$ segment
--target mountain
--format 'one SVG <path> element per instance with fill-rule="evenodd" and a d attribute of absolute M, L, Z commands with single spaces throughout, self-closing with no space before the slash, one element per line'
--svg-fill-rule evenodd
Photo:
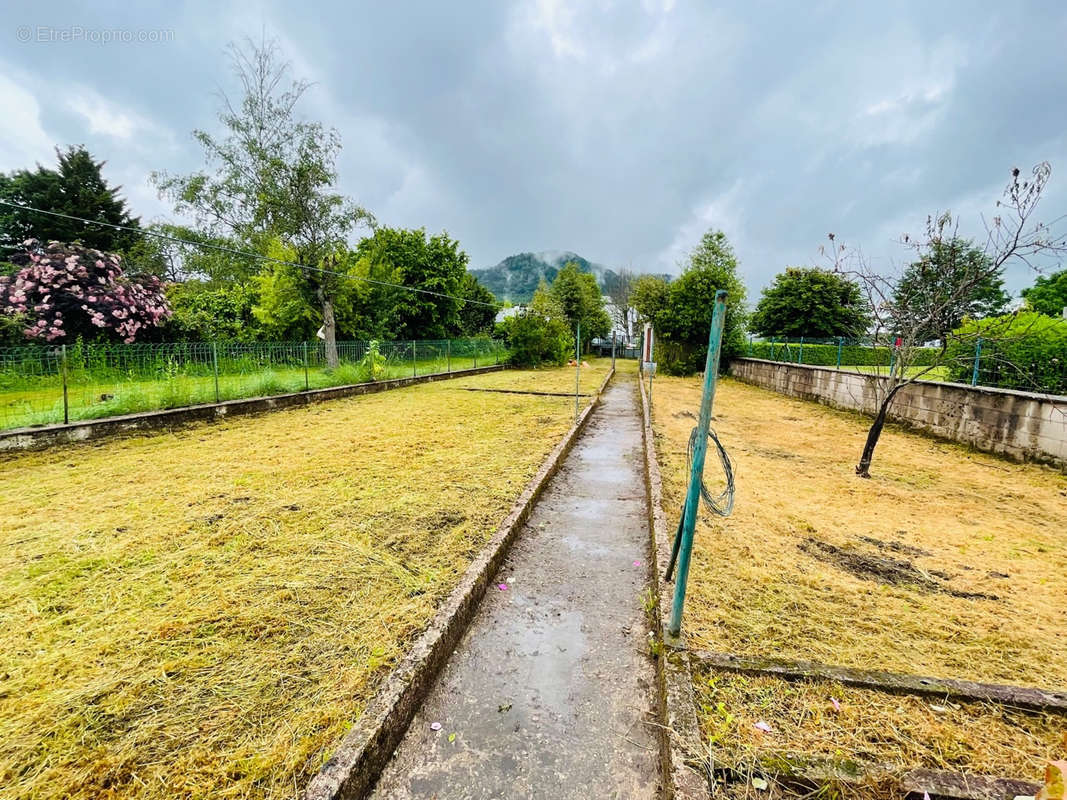
<path fill-rule="evenodd" d="M 581 271 L 595 275 L 602 292 L 610 296 L 620 277 L 613 269 L 591 262 L 571 251 L 544 251 L 537 253 L 527 252 L 509 256 L 493 267 L 471 270 L 472 274 L 499 299 L 517 303 L 525 303 L 530 301 L 542 278 L 549 284 L 553 281 L 561 268 L 570 261 L 575 262 Z"/>

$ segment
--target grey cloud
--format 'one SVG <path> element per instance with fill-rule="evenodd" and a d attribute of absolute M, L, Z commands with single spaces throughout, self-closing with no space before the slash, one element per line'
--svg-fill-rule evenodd
<path fill-rule="evenodd" d="M 723 226 L 734 242 L 752 295 L 787 264 L 812 263 L 829 230 L 886 263 L 907 256 L 892 240 L 899 232 L 920 230 L 927 213 L 948 207 L 966 214 L 964 230 L 980 234 L 979 210 L 991 210 L 1010 167 L 1049 158 L 1055 170 L 1045 217 L 1067 212 L 1067 52 L 1067 11 L 1055 2 L 978 9 L 968 2 L 882 4 L 633 3 L 486 0 L 472 3 L 348 3 L 155 6 L 105 3 L 77 11 L 62 3 L 39 3 L 8 14 L 0 70 L 37 98 L 41 130 L 59 143 L 84 142 L 116 171 L 145 216 L 165 211 L 143 182 L 151 169 L 188 170 L 201 162 L 189 130 L 214 125 L 216 87 L 230 85 L 223 49 L 227 40 L 246 34 L 280 36 L 294 62 L 318 82 L 308 97 L 307 112 L 340 129 L 344 143 L 341 186 L 388 223 L 447 229 L 464 244 L 477 267 L 522 250 L 570 249 L 600 263 L 658 271 L 672 266 L 708 225 Z M 158 45 L 18 44 L 13 29 L 20 24 L 174 30 L 173 41 Z M 62 99 L 82 87 L 142 124 L 132 141 L 98 130 Z M 0 145 L 2 163 L 28 152 L 24 136 Z M 1008 283 L 1015 291 L 1033 280 L 1024 269 L 1012 269 Z"/>

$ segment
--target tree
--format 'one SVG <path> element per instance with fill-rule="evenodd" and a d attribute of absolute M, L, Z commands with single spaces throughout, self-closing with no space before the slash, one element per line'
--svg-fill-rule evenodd
<path fill-rule="evenodd" d="M 369 263 L 370 269 L 380 276 L 388 275 L 387 281 L 411 288 L 406 290 L 383 286 L 374 292 L 372 301 L 388 309 L 388 330 L 382 333 L 400 339 L 445 338 L 460 329 L 461 310 L 465 305 L 461 297 L 467 274 L 468 256 L 446 232 L 429 236 L 424 229 L 377 228 L 372 235 L 361 240 L 355 251 L 356 257 Z"/>
<path fill-rule="evenodd" d="M 668 304 L 670 291 L 669 281 L 662 277 L 655 275 L 641 275 L 636 278 L 632 285 L 630 295 L 630 304 L 636 310 L 640 321 L 653 323 L 658 316 Z"/>
<path fill-rule="evenodd" d="M 605 337 L 611 331 L 611 320 L 605 309 L 603 298 L 594 275 L 581 271 L 577 263 L 570 261 L 562 267 L 549 288 L 549 292 L 561 308 L 568 325 L 572 328 L 580 325 L 583 346 L 594 338 Z"/>
<path fill-rule="evenodd" d="M 459 320 L 456 332 L 464 336 L 473 336 L 491 331 L 493 327 L 498 305 L 496 298 L 490 290 L 478 282 L 474 275 L 465 271 L 459 292 L 464 301 L 459 310 Z"/>
<path fill-rule="evenodd" d="M 81 145 L 68 147 L 64 152 L 57 148 L 57 169 L 46 168 L 38 164 L 35 171 L 22 170 L 0 177 L 0 199 L 38 209 L 90 219 L 106 225 L 94 225 L 7 206 L 0 206 L 0 243 L 9 246 L 17 246 L 30 239 L 45 242 L 80 243 L 84 246 L 110 252 L 126 251 L 141 238 L 136 232 L 117 230 L 107 225 L 139 228 L 139 220 L 131 216 L 120 193 L 121 186 L 110 186 L 101 174 L 105 161 L 95 161 L 86 149 Z"/>
<path fill-rule="evenodd" d="M 814 268 L 792 267 L 776 276 L 772 285 L 765 289 L 750 322 L 751 329 L 760 335 L 769 336 L 818 338 L 839 336 L 856 337 L 865 331 L 870 321 L 870 315 L 857 284 L 829 270 Z"/>
<path fill-rule="evenodd" d="M 1052 316 L 1062 316 L 1067 304 L 1067 270 L 1062 270 L 1046 276 L 1038 276 L 1033 286 L 1023 290 L 1022 295 L 1028 307 L 1040 313 Z"/>
<path fill-rule="evenodd" d="M 25 338 L 64 344 L 78 337 L 93 338 L 107 334 L 130 343 L 168 318 L 171 313 L 158 278 L 151 276 L 140 278 L 127 276 L 122 269 L 120 256 L 80 246 L 52 242 L 42 249 L 32 246 L 26 257 L 27 263 L 13 276 L 0 277 L 0 314 L 21 321 Z"/>
<path fill-rule="evenodd" d="M 337 154 L 341 146 L 338 131 L 297 118 L 296 106 L 311 84 L 301 80 L 289 80 L 289 63 L 282 61 L 277 43 L 264 41 L 258 46 L 248 40 L 244 46 L 229 45 L 233 70 L 242 85 L 243 95 L 237 106 L 224 94 L 220 119 L 226 131 L 225 139 L 197 129 L 193 134 L 204 150 L 210 171 L 183 176 L 154 173 L 153 178 L 162 195 L 173 200 L 178 211 L 194 215 L 205 234 L 242 243 L 262 254 L 277 241 L 291 254 L 296 267 L 291 277 L 302 301 L 315 310 L 324 332 L 327 366 L 338 366 L 334 304 L 342 279 L 335 268 L 349 232 L 360 224 L 374 225 L 373 216 L 335 191 Z"/>
<path fill-rule="evenodd" d="M 953 235 L 947 239 L 941 233 L 930 240 L 918 259 L 906 269 L 895 287 L 891 302 L 898 308 L 897 321 L 902 330 L 914 328 L 917 339 L 921 341 L 941 340 L 968 318 L 976 319 L 1003 313 L 1012 298 L 1004 289 L 1001 274 L 990 269 L 990 257 L 972 242 Z M 964 292 L 959 288 L 965 283 L 968 287 Z"/>
<path fill-rule="evenodd" d="M 538 366 L 545 363 L 561 366 L 573 355 L 575 346 L 574 332 L 571 328 L 561 303 L 542 277 L 528 308 L 520 310 L 518 314 L 508 317 L 497 326 L 497 331 L 506 341 L 510 355 L 509 360 L 512 365 L 525 367 Z"/>
<path fill-rule="evenodd" d="M 944 322 L 1002 276 L 1006 264 L 1017 259 L 1029 265 L 1040 259 L 1059 256 L 1067 252 L 1067 240 L 1033 218 L 1052 171 L 1046 161 L 1033 168 L 1031 177 L 1023 179 L 1019 169 L 1014 169 L 997 207 L 1001 210 L 987 226 L 987 235 L 981 258 L 969 257 L 958 245 L 958 222 L 948 213 L 928 217 L 925 235 L 917 240 L 904 236 L 904 243 L 918 256 L 913 263 L 942 263 L 947 254 L 954 259 L 944 270 L 951 277 L 934 292 L 901 289 L 901 284 L 908 275 L 896 276 L 877 272 L 859 251 L 837 243 L 834 234 L 829 234 L 832 250 L 830 256 L 836 272 L 858 282 L 872 312 L 874 341 L 890 336 L 894 349 L 893 364 L 886 375 L 867 375 L 875 400 L 875 418 L 869 430 L 855 473 L 868 479 L 873 456 L 889 410 L 899 391 L 933 370 L 947 366 L 959 334 L 944 331 Z M 939 348 L 932 359 L 922 345 L 932 330 L 942 334 Z M 973 353 L 973 340 L 964 344 L 960 351 Z M 996 332 L 983 329 L 983 338 Z M 920 367 L 918 354 L 924 353 Z"/>
<path fill-rule="evenodd" d="M 723 231 L 710 230 L 704 234 L 698 247 L 691 252 L 689 262 L 678 279 L 669 283 L 665 305 L 651 319 L 661 343 L 669 345 L 670 356 L 665 362 L 665 371 L 684 374 L 700 370 L 704 364 L 716 290 L 726 290 L 728 294 L 722 344 L 723 364 L 740 353 L 743 347 L 745 287 L 737 275 L 737 259 Z"/>
<path fill-rule="evenodd" d="M 254 342 L 262 338 L 263 331 L 252 312 L 259 298 L 255 285 L 237 283 L 216 285 L 194 280 L 181 283 L 172 283 L 167 286 L 166 296 L 173 313 L 163 330 L 163 334 L 178 340 L 205 341 L 217 340 Z"/>

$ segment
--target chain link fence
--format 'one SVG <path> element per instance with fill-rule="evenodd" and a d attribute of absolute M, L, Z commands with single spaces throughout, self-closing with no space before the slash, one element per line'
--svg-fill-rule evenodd
<path fill-rule="evenodd" d="M 1067 352 L 1061 359 L 1020 360 L 1007 358 L 994 343 L 978 338 L 972 341 L 954 343 L 944 354 L 939 347 L 913 348 L 905 368 L 908 378 L 921 374 L 921 380 L 945 381 L 1058 395 L 1067 393 Z M 749 357 L 787 363 L 802 364 L 885 375 L 897 366 L 899 351 L 895 344 L 840 337 L 811 339 L 759 339 L 749 337 L 745 354 Z"/>
<path fill-rule="evenodd" d="M 503 342 L 487 338 L 405 341 L 337 341 L 338 365 L 329 367 L 324 342 L 235 343 L 221 342 L 138 344 L 82 344 L 55 346 L 25 346 L 0 348 L 0 430 L 68 422 L 236 399 L 266 396 L 380 380 L 445 373 L 503 363 L 507 355 Z"/>

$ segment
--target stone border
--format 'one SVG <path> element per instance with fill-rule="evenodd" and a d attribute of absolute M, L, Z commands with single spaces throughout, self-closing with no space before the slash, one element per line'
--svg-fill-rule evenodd
<path fill-rule="evenodd" d="M 658 698 L 661 721 L 661 756 L 666 800 L 710 800 L 709 775 L 695 705 L 689 656 L 683 635 L 663 648 L 657 661 Z M 673 596 L 673 584 L 663 580 L 664 569 L 671 551 L 663 505 L 662 481 L 658 464 L 647 396 L 643 381 L 639 380 L 642 410 L 647 493 L 651 542 L 651 566 L 655 621 L 663 644 L 668 638 L 663 604 Z"/>
<path fill-rule="evenodd" d="M 262 412 L 347 397 L 386 391 L 418 384 L 505 370 L 504 364 L 477 368 L 369 383 L 346 385 L 264 397 L 241 399 L 83 421 L 38 427 L 20 428 L 0 432 L 0 452 L 39 449 L 59 444 L 71 443 L 142 430 L 155 430 L 193 423 L 211 422 L 221 418 Z"/>
<path fill-rule="evenodd" d="M 614 375 L 611 369 L 590 404 L 541 466 L 487 545 L 467 569 L 462 579 L 438 611 L 428 627 L 367 706 L 362 715 L 302 793 L 303 800 L 361 800 L 371 793 L 379 776 L 406 732 L 408 725 L 476 614 L 480 601 L 547 484 L 556 473 L 599 403 L 599 396 Z"/>

